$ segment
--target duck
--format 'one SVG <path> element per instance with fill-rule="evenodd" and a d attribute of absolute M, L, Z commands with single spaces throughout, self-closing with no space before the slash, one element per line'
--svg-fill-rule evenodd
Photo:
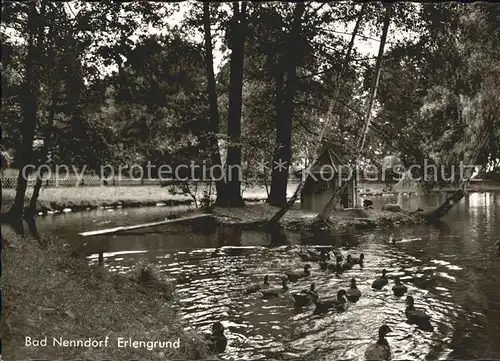
<path fill-rule="evenodd" d="M 288 279 L 284 278 L 282 280 L 282 287 L 269 288 L 265 289 L 261 289 L 260 292 L 262 294 L 262 298 L 267 299 L 277 297 L 281 294 L 289 290 L 288 283 Z"/>
<path fill-rule="evenodd" d="M 337 257 L 336 259 L 336 263 L 327 263 L 327 267 L 330 271 L 334 271 L 339 273 L 343 272 L 342 263 L 342 259 L 341 257 Z"/>
<path fill-rule="evenodd" d="M 344 311 L 346 308 L 347 299 L 345 297 L 347 293 L 342 289 L 337 292 L 337 297 L 333 299 L 313 300 L 313 302 L 315 305 L 315 309 L 313 313 L 315 315 L 327 313 L 330 309 L 335 308 L 339 312 Z"/>
<path fill-rule="evenodd" d="M 313 262 L 317 262 L 321 261 L 325 259 L 330 259 L 330 257 L 327 250 L 323 249 L 319 252 L 319 253 L 313 250 L 307 250 L 307 253 L 303 252 L 300 252 L 299 255 L 303 262 L 307 262 L 309 261 Z"/>
<path fill-rule="evenodd" d="M 383 269 L 382 272 L 382 276 L 374 280 L 374 281 L 371 286 L 373 288 L 377 290 L 381 290 L 384 286 L 388 284 L 388 279 L 386 275 L 386 269 Z"/>
<path fill-rule="evenodd" d="M 270 288 L 269 277 L 268 275 L 265 275 L 262 283 L 253 284 L 247 287 L 246 289 L 246 293 L 248 294 L 256 292 L 264 288 Z"/>
<path fill-rule="evenodd" d="M 330 255 L 328 250 L 326 249 L 321 249 L 319 253 L 315 259 L 315 261 L 329 260 L 330 259 Z"/>
<path fill-rule="evenodd" d="M 212 331 L 210 335 L 206 335 L 206 344 L 210 351 L 218 354 L 225 352 L 227 344 L 227 339 L 224 333 L 224 327 L 221 322 L 214 322 L 212 326 Z"/>
<path fill-rule="evenodd" d="M 299 252 L 298 255 L 301 259 L 303 262 L 307 262 L 310 261 L 310 257 L 308 253 L 304 252 Z"/>
<path fill-rule="evenodd" d="M 328 265 L 328 260 L 330 259 L 330 255 L 328 251 L 322 249 L 321 258 L 319 261 L 319 263 L 320 269 L 325 270 L 327 269 Z"/>
<path fill-rule="evenodd" d="M 361 296 L 361 292 L 357 287 L 355 278 L 352 278 L 351 281 L 350 289 L 347 292 L 347 299 L 351 302 L 357 302 Z"/>
<path fill-rule="evenodd" d="M 295 282 L 302 278 L 304 278 L 310 276 L 310 272 L 311 266 L 308 264 L 306 264 L 305 263 L 303 272 L 286 272 L 285 274 L 290 282 Z"/>
<path fill-rule="evenodd" d="M 319 265 L 321 270 L 326 270 L 328 268 L 329 264 L 326 259 L 322 259 L 324 260 L 319 261 Z"/>
<path fill-rule="evenodd" d="M 337 258 L 340 258 L 341 262 L 343 260 L 343 256 L 341 252 L 337 249 L 335 249 L 334 248 L 333 253 L 337 260 Z"/>
<path fill-rule="evenodd" d="M 311 283 L 310 288 L 299 292 L 294 294 L 292 294 L 294 301 L 295 306 L 299 308 L 305 306 L 314 300 L 318 300 L 318 295 L 316 291 L 315 290 L 315 283 Z"/>
<path fill-rule="evenodd" d="M 407 287 L 401 283 L 400 279 L 399 277 L 395 277 L 394 281 L 394 285 L 392 289 L 394 294 L 394 296 L 399 297 L 403 296 L 407 291 Z"/>
<path fill-rule="evenodd" d="M 352 269 L 355 263 L 352 261 L 352 257 L 349 253 L 346 258 L 346 262 L 341 265 L 343 271 Z"/>
<path fill-rule="evenodd" d="M 364 261 L 364 254 L 362 253 L 360 253 L 359 257 L 355 257 L 351 256 L 350 258 L 352 263 L 355 264 L 362 265 Z"/>
<path fill-rule="evenodd" d="M 325 259 L 330 259 L 330 257 L 329 253 L 326 249 L 322 249 L 319 253 L 313 250 L 308 249 L 307 251 L 309 255 L 309 261 L 313 262 L 317 262 L 321 261 Z"/>
<path fill-rule="evenodd" d="M 407 296 L 406 301 L 407 306 L 405 312 L 407 319 L 410 324 L 416 324 L 421 330 L 428 331 L 433 331 L 433 327 L 430 321 L 430 316 L 426 314 L 423 310 L 416 309 L 414 306 L 414 298 L 411 296 Z"/>
<path fill-rule="evenodd" d="M 320 253 L 316 251 L 311 249 L 307 249 L 307 252 L 311 257 L 315 258 L 313 257 L 320 257 Z"/>
<path fill-rule="evenodd" d="M 500 255 L 500 241 L 496 242 L 495 247 L 496 245 L 496 252 L 499 257 Z"/>
<path fill-rule="evenodd" d="M 382 325 L 378 331 L 378 339 L 374 344 L 369 345 L 365 352 L 365 357 L 367 361 L 386 360 L 390 360 L 391 356 L 391 352 L 390 345 L 385 337 L 389 333 L 393 331 L 386 325 Z"/>

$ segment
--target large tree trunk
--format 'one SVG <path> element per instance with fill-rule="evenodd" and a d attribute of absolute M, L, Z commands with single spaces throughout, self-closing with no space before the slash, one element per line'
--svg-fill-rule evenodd
<path fill-rule="evenodd" d="M 212 39 L 210 25 L 210 4 L 207 2 L 203 2 L 203 19 L 204 31 L 205 53 L 206 59 L 205 61 L 207 77 L 207 89 L 208 95 L 210 116 L 209 125 L 209 130 L 207 138 L 210 156 L 213 169 L 213 175 L 216 179 L 215 184 L 217 196 L 216 204 L 224 204 L 226 197 L 226 186 L 223 178 L 222 163 L 219 150 L 218 139 L 220 119 L 218 104 L 215 78 L 213 60 L 213 52 Z"/>
<path fill-rule="evenodd" d="M 328 111 L 326 115 L 326 121 L 322 129 L 315 149 L 314 149 L 312 161 L 307 166 L 306 176 L 302 176 L 300 182 L 291 198 L 288 201 L 266 224 L 264 228 L 272 229 L 277 223 L 286 213 L 291 206 L 295 203 L 301 192 L 307 179 L 308 173 L 316 163 L 319 155 L 318 153 L 324 133 L 328 126 L 341 89 L 341 81 L 350 59 L 355 39 L 366 9 L 366 4 L 364 4 L 361 9 L 359 15 L 352 33 L 351 39 L 344 57 L 342 66 L 336 80 L 337 88 L 330 102 Z"/>
<path fill-rule="evenodd" d="M 272 167 L 272 171 L 271 190 L 269 198 L 269 203 L 274 206 L 283 207 L 286 203 L 286 196 L 290 165 L 292 153 L 291 147 L 292 129 L 292 123 L 294 111 L 294 99 L 297 87 L 297 67 L 300 60 L 302 49 L 298 48 L 302 19 L 305 9 L 305 3 L 297 3 L 294 8 L 293 21 L 287 43 L 286 53 L 283 58 L 285 73 L 286 77 L 282 104 L 276 110 L 276 141 Z"/>
<path fill-rule="evenodd" d="M 26 191 L 27 187 L 27 180 L 23 175 L 23 170 L 25 166 L 29 164 L 32 158 L 34 136 L 37 123 L 37 89 L 38 85 L 37 80 L 37 64 L 36 59 L 39 53 L 42 37 L 41 38 L 42 31 L 38 31 L 39 29 L 38 23 L 43 20 L 45 9 L 45 3 L 42 2 L 40 16 L 37 12 L 36 8 L 37 2 L 32 2 L 28 17 L 28 33 L 27 56 L 25 66 L 26 69 L 23 93 L 23 101 L 22 108 L 23 118 L 21 135 L 22 139 L 20 150 L 19 169 L 16 191 L 14 202 L 9 212 L 9 216 L 14 219 L 18 219 L 22 218 Z M 34 39 L 37 32 L 39 36 L 37 40 Z"/>
<path fill-rule="evenodd" d="M 240 207 L 244 205 L 241 193 L 241 132 L 242 98 L 243 76 L 246 19 L 246 2 L 239 3 L 235 2 L 233 5 L 233 17 L 230 29 L 230 46 L 232 50 L 230 61 L 230 78 L 228 106 L 228 135 L 229 141 L 227 149 L 226 174 L 227 196 L 226 205 L 232 207 Z"/>

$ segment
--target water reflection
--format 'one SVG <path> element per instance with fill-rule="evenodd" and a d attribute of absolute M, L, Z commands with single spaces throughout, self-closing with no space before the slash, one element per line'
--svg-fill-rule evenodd
<path fill-rule="evenodd" d="M 373 341 L 381 324 L 386 322 L 394 331 L 388 338 L 395 359 L 405 360 L 495 358 L 500 354 L 500 327 L 497 322 L 500 317 L 500 259 L 495 255 L 493 243 L 500 233 L 500 205 L 497 194 L 486 193 L 470 195 L 452 210 L 438 227 L 421 226 L 389 230 L 402 241 L 393 244 L 388 241 L 388 230 L 331 237 L 320 235 L 305 237 L 281 231 L 272 235 L 230 227 L 221 227 L 210 233 L 204 231 L 204 227 L 165 227 L 143 234 L 130 234 L 117 237 L 99 237 L 89 242 L 88 251 L 105 251 L 105 266 L 117 272 L 126 272 L 142 258 L 156 263 L 165 274 L 178 281 L 178 303 L 184 320 L 189 327 L 206 330 L 215 319 L 226 325 L 229 344 L 223 359 L 321 359 L 325 360 L 360 359 L 367 345 Z M 264 301 L 258 294 L 244 295 L 243 291 L 248 284 L 261 281 L 264 275 L 269 275 L 273 285 L 278 286 L 283 271 L 300 270 L 303 265 L 296 253 L 314 245 L 336 245 L 343 253 L 366 254 L 365 264 L 362 269 L 357 266 L 341 275 L 322 271 L 314 263 L 311 276 L 291 285 L 292 291 L 307 288 L 313 281 L 320 296 L 332 296 L 341 288 L 347 289 L 351 278 L 356 277 L 362 298 L 342 313 L 330 313 L 322 317 L 312 316 L 313 305 L 297 311 L 288 295 Z M 61 236 L 70 237 L 83 230 L 112 227 L 120 220 L 132 223 L 157 220 L 166 217 L 161 212 L 134 217 L 131 209 L 125 216 L 64 216 L 65 222 L 47 225 L 42 218 L 37 225 L 40 234 L 56 229 Z M 408 294 L 414 296 L 416 305 L 430 315 L 435 329 L 434 333 L 422 332 L 406 322 L 404 298 L 395 298 L 390 289 L 395 276 L 399 276 L 408 288 Z M 439 203 L 444 195 L 435 195 L 426 201 L 414 196 L 401 199 L 405 207 L 427 208 Z M 381 291 L 373 291 L 370 285 L 384 267 L 388 270 L 390 285 Z"/>

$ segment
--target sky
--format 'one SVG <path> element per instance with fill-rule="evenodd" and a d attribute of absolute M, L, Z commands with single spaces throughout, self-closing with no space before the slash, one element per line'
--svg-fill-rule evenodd
<path fill-rule="evenodd" d="M 364 38 L 357 37 L 354 44 L 355 49 L 364 57 L 375 57 L 378 53 L 380 41 L 369 36 L 372 29 L 367 28 L 362 35 Z M 165 21 L 170 25 L 179 25 L 189 9 L 195 4 L 199 6 L 200 2 L 184 1 L 180 6 L 180 11 L 176 12 Z M 216 73 L 219 71 L 225 58 L 229 54 L 221 52 L 221 40 L 214 36 L 214 69 Z M 386 47 L 389 47 L 394 41 L 409 37 L 416 38 L 419 34 L 413 34 L 403 33 L 396 28 L 392 23 L 389 29 Z M 355 24 L 352 22 L 346 25 L 337 23 L 329 25 L 330 29 L 338 32 L 339 36 L 345 37 L 346 41 L 349 41 Z M 164 34 L 167 30 L 164 28 L 158 29 L 151 26 L 144 31 L 137 32 L 130 38 L 137 41 L 139 34 Z M 72 13 L 78 12 L 74 5 L 75 1 L 70 1 L 66 3 L 68 7 L 68 11 Z M 195 35 L 191 36 L 191 40 L 198 42 L 204 41 L 200 32 Z M 112 67 L 103 71 L 106 73 L 112 70 L 117 70 Z M 229 4 L 226 5 L 229 9 Z M 416 7 L 420 5 L 415 4 Z"/>
<path fill-rule="evenodd" d="M 367 28 L 362 35 L 367 38 L 356 37 L 354 46 L 359 53 L 364 57 L 374 57 L 378 54 L 379 40 L 370 38 L 370 31 L 371 29 Z M 195 4 L 199 6 L 198 2 L 186 1 L 180 4 L 180 11 L 175 13 L 165 21 L 170 25 L 179 25 L 188 10 Z M 394 24 L 390 25 L 386 46 L 389 47 L 396 40 L 410 37 L 415 39 L 419 34 L 413 34 L 403 33 L 397 29 Z M 221 40 L 215 37 L 214 52 L 214 69 L 216 73 L 219 71 L 227 54 L 221 51 Z M 327 25 L 328 28 L 338 33 L 339 36 L 345 37 L 346 41 L 350 41 L 351 33 L 354 27 L 354 21 L 346 26 L 338 23 Z M 137 41 L 139 34 L 161 34 L 166 32 L 165 28 L 158 29 L 150 26 L 143 31 L 138 31 L 130 38 Z M 71 17 L 78 12 L 75 1 L 70 1 L 62 4 L 67 12 Z M 102 67 L 101 71 L 105 74 L 118 70 L 115 65 L 108 67 Z M 198 42 L 203 41 L 202 34 L 198 34 L 191 36 L 191 40 Z M 12 31 L 2 26 L 2 32 L 15 36 Z M 93 61 L 90 52 L 87 61 Z M 416 7 L 420 5 L 415 4 Z"/>

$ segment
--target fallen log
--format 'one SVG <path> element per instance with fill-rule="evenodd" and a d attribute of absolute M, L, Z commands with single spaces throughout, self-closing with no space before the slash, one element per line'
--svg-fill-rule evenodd
<path fill-rule="evenodd" d="M 449 212 L 453 206 L 461 200 L 465 195 L 464 189 L 460 187 L 460 189 L 456 191 L 449 197 L 438 207 L 434 210 L 423 214 L 424 219 L 428 223 L 434 223 L 438 222 L 441 218 Z"/>
<path fill-rule="evenodd" d="M 168 224 L 179 223 L 185 221 L 193 220 L 208 217 L 215 217 L 211 214 L 205 213 L 207 214 L 201 214 L 179 218 L 174 219 L 170 219 L 162 221 L 146 223 L 136 225 L 116 227 L 114 228 L 100 230 L 90 231 L 79 233 L 80 236 L 84 237 L 104 235 L 111 235 L 133 230 L 163 225 Z"/>

